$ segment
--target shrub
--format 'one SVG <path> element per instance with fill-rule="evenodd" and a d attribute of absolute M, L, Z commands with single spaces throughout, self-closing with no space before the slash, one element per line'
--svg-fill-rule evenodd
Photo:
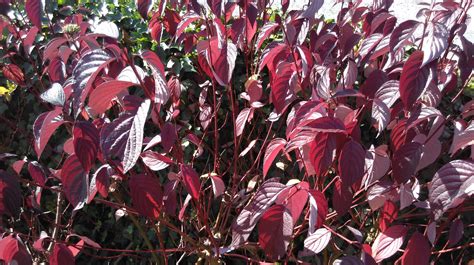
<path fill-rule="evenodd" d="M 474 45 L 463 36 L 471 1 L 446 1 L 421 5 L 418 20 L 399 21 L 388 11 L 392 1 L 376 1 L 366 8 L 357 1 L 342 1 L 337 20 L 326 20 L 317 13 L 324 1 L 314 0 L 302 10 L 288 11 L 289 1 L 283 1 L 280 9 L 272 9 L 268 1 L 157 1 L 138 0 L 136 6 L 125 0 L 119 5 L 90 2 L 71 6 L 65 1 L 44 5 L 38 0 L 27 1 L 4 1 L 1 5 L 2 57 L 1 104 L 3 134 L 1 159 L 5 170 L 0 171 L 0 204 L 1 222 L 0 260 L 22 264 L 46 261 L 54 264 L 151 261 L 156 263 L 197 262 L 213 263 L 228 262 L 340 263 L 363 264 L 392 263 L 467 262 L 472 233 L 472 197 L 474 176 L 472 75 Z"/>

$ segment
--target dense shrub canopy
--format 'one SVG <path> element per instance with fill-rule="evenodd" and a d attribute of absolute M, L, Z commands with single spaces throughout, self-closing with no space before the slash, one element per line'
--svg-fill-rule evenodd
<path fill-rule="evenodd" d="M 273 262 L 319 264 L 389 264 L 468 263 L 472 240 L 474 173 L 474 111 L 473 88 L 474 44 L 464 37 L 472 0 L 448 0 L 419 4 L 418 17 L 402 22 L 389 11 L 393 1 L 377 0 L 367 6 L 358 1 L 334 1 L 339 11 L 337 19 L 327 19 L 319 12 L 324 0 L 312 0 L 301 10 L 289 10 L 290 1 L 177 1 L 76 1 L 0 0 L 0 231 L 0 260 L 10 263 L 48 262 L 54 264 L 91 263 L 241 263 Z"/>

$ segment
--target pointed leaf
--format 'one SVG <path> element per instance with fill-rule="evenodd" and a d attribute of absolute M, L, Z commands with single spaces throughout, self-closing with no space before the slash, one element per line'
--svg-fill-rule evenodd
<path fill-rule="evenodd" d="M 93 124 L 89 122 L 82 121 L 75 123 L 73 131 L 73 141 L 74 149 L 75 153 L 82 165 L 85 171 L 89 171 L 91 169 L 92 165 L 96 158 L 99 148 L 99 132 Z"/>
<path fill-rule="evenodd" d="M 474 193 L 474 162 L 466 160 L 454 160 L 441 167 L 434 176 L 429 186 L 429 198 L 430 204 L 435 215 L 435 219 L 439 219 L 444 212 L 449 209 L 457 206 L 467 197 Z"/>
<path fill-rule="evenodd" d="M 190 166 L 186 165 L 181 165 L 181 172 L 183 179 L 184 184 L 187 191 L 192 197 L 193 199 L 198 200 L 199 200 L 200 193 L 200 189 L 201 185 L 199 180 L 199 176 L 195 170 Z"/>
<path fill-rule="evenodd" d="M 25 10 L 27 14 L 28 17 L 32 23 L 34 25 L 39 29 L 43 28 L 42 27 L 41 18 L 42 20 L 42 15 L 43 5 L 41 0 L 27 0 L 25 4 Z"/>
<path fill-rule="evenodd" d="M 267 175 L 268 171 L 272 164 L 274 160 L 281 150 L 285 147 L 286 143 L 287 143 L 285 139 L 279 138 L 274 138 L 268 145 L 265 152 L 264 157 L 263 173 L 264 177 Z"/>
<path fill-rule="evenodd" d="M 304 252 L 303 256 L 312 255 L 318 254 L 319 253 L 325 249 L 329 242 L 331 238 L 331 232 L 325 228 L 320 228 L 313 233 L 304 240 Z"/>
<path fill-rule="evenodd" d="M 56 108 L 49 112 L 42 113 L 35 121 L 33 125 L 33 132 L 35 140 L 35 146 L 34 144 L 35 151 L 39 159 L 47 143 L 55 131 L 60 125 L 64 123 L 63 117 L 62 116 L 62 112 L 61 108 Z"/>
<path fill-rule="evenodd" d="M 339 160 L 339 173 L 341 177 L 343 184 L 347 187 L 352 185 L 361 181 L 364 174 L 365 158 L 366 153 L 362 146 L 357 142 L 352 139 L 345 143 L 340 153 Z"/>
<path fill-rule="evenodd" d="M 272 257 L 272 259 L 279 259 L 286 254 L 286 250 L 289 244 L 293 230 L 293 222 L 290 212 L 282 205 L 272 205 L 263 215 L 260 220 L 258 225 L 259 239 L 259 244 L 263 249 L 268 257 Z"/>
<path fill-rule="evenodd" d="M 392 164 L 393 178 L 400 184 L 405 182 L 412 177 L 416 173 L 416 169 L 421 158 L 422 146 L 420 143 L 415 142 L 411 142 L 404 145 L 397 150 L 395 152 L 392 159 Z"/>
<path fill-rule="evenodd" d="M 62 85 L 58 83 L 53 83 L 51 87 L 46 91 L 42 93 L 40 97 L 45 101 L 51 104 L 58 106 L 63 106 L 65 102 L 66 98 Z"/>
<path fill-rule="evenodd" d="M 377 263 L 381 262 L 381 261 L 390 257 L 395 254 L 402 245 L 404 241 L 404 238 L 407 232 L 407 227 L 400 225 L 396 225 L 389 228 L 377 236 L 372 246 L 372 255 Z"/>
<path fill-rule="evenodd" d="M 406 109 L 410 109 L 414 104 L 421 94 L 426 84 L 428 74 L 424 68 L 421 68 L 424 56 L 423 51 L 414 51 L 410 56 L 404 65 L 402 71 L 400 78 L 400 97 Z"/>
<path fill-rule="evenodd" d="M 129 181 L 130 191 L 130 196 L 131 196 L 134 208 L 142 215 L 152 219 L 157 219 L 159 218 L 162 205 L 162 189 L 159 181 L 156 177 L 149 175 L 143 174 L 138 175 L 131 176 Z"/>
<path fill-rule="evenodd" d="M 85 171 L 76 155 L 70 155 L 66 160 L 61 170 L 61 181 L 63 185 L 64 194 L 75 210 L 81 209 L 84 205 L 88 197 L 89 180 L 88 176 L 88 172 Z"/>

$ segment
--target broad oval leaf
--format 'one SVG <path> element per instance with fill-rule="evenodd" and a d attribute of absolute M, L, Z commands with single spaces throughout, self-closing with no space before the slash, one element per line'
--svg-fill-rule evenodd
<path fill-rule="evenodd" d="M 326 173 L 333 161 L 334 155 L 336 148 L 336 142 L 335 137 L 330 133 L 318 132 L 314 135 L 314 139 L 310 145 L 310 156 L 312 164 L 315 170 L 317 176 L 322 176 Z"/>
<path fill-rule="evenodd" d="M 272 257 L 272 259 L 279 259 L 286 254 L 286 250 L 289 244 L 293 230 L 293 221 L 291 215 L 284 205 L 272 205 L 263 215 L 260 220 L 258 225 L 259 239 L 259 244 L 263 249 L 268 257 Z"/>
<path fill-rule="evenodd" d="M 445 51 L 448 46 L 448 42 L 449 32 L 447 28 L 444 24 L 431 21 L 429 21 L 425 29 L 425 34 L 423 40 L 422 50 L 424 54 L 423 61 L 421 67 L 425 66 L 425 65 L 434 60 L 440 57 L 443 52 Z"/>
<path fill-rule="evenodd" d="M 377 236 L 372 246 L 372 255 L 377 263 L 394 255 L 402 245 L 404 241 L 404 238 L 407 232 L 407 227 L 400 225 L 392 226 Z"/>
<path fill-rule="evenodd" d="M 251 109 L 249 108 L 245 108 L 241 110 L 236 119 L 235 125 L 236 127 L 236 136 L 240 136 L 242 134 L 248 119 L 251 112 Z"/>
<path fill-rule="evenodd" d="M 18 180 L 5 171 L 0 170 L 0 215 L 6 215 L 11 216 L 16 218 L 20 213 L 20 209 L 22 205 L 22 195 L 20 186 Z"/>
<path fill-rule="evenodd" d="M 91 169 L 92 165 L 95 160 L 98 153 L 99 147 L 99 132 L 95 126 L 91 122 L 81 121 L 75 123 L 73 131 L 73 141 L 74 149 L 75 153 L 82 165 L 85 171 L 87 172 Z"/>
<path fill-rule="evenodd" d="M 159 181 L 156 177 L 149 175 L 143 174 L 131 176 L 129 181 L 130 193 L 132 200 L 134 208 L 141 214 L 149 218 L 154 219 L 158 219 L 161 211 L 163 197 L 162 193 L 162 189 Z"/>
<path fill-rule="evenodd" d="M 39 29 L 43 28 L 42 27 L 41 18 L 42 18 L 43 4 L 42 0 L 27 0 L 25 4 L 25 10 L 28 17 L 32 23 L 34 25 Z"/>
<path fill-rule="evenodd" d="M 429 200 L 436 219 L 439 219 L 445 211 L 458 205 L 468 196 L 474 192 L 474 162 L 467 160 L 454 160 L 441 167 L 434 176 L 429 186 Z"/>
<path fill-rule="evenodd" d="M 382 85 L 376 92 L 374 97 L 380 100 L 389 108 L 391 108 L 396 101 L 400 96 L 399 92 L 400 88 L 400 85 L 398 80 L 390 80 L 382 84 Z"/>
<path fill-rule="evenodd" d="M 78 210 L 82 208 L 86 202 L 88 197 L 89 181 L 88 172 L 85 171 L 79 160 L 77 156 L 73 154 L 67 158 L 61 170 L 61 181 L 63 185 L 64 194 L 68 200 L 73 206 L 74 210 Z"/>
<path fill-rule="evenodd" d="M 63 106 L 65 102 L 66 98 L 62 85 L 58 83 L 53 83 L 51 87 L 40 95 L 41 99 L 42 99 L 47 102 L 56 106 Z"/>
<path fill-rule="evenodd" d="M 130 82 L 126 81 L 113 80 L 106 82 L 102 83 L 95 88 L 91 93 L 89 97 L 88 105 L 92 110 L 96 114 L 101 114 L 105 112 L 111 105 L 111 101 L 121 92 L 129 87 L 136 85 L 135 83 Z"/>
<path fill-rule="evenodd" d="M 259 49 L 265 40 L 267 40 L 267 39 L 278 26 L 278 24 L 273 22 L 268 22 L 260 28 L 260 31 L 257 37 L 257 39 L 255 43 L 255 50 L 259 50 Z"/>
<path fill-rule="evenodd" d="M 313 234 L 309 235 L 304 241 L 304 248 L 305 248 L 302 254 L 303 256 L 312 255 L 319 253 L 326 248 L 331 238 L 331 232 L 325 228 L 321 228 L 316 230 Z"/>
<path fill-rule="evenodd" d="M 276 139 L 272 139 L 272 140 L 268 145 L 265 152 L 263 162 L 263 174 L 264 178 L 267 175 L 268 171 L 272 164 L 274 160 L 281 150 L 283 150 L 286 144 L 287 143 L 285 139 L 279 138 L 274 138 Z"/>
<path fill-rule="evenodd" d="M 377 98 L 373 100 L 372 111 L 372 118 L 375 122 L 374 126 L 377 130 L 378 131 L 378 135 L 386 128 L 390 120 L 390 110 L 388 106 L 381 100 Z"/>
<path fill-rule="evenodd" d="M 43 113 L 36 119 L 33 125 L 33 133 L 35 140 L 35 146 L 34 144 L 35 151 L 39 159 L 47 143 L 55 131 L 60 125 L 64 123 L 62 115 L 62 109 L 58 107 L 51 111 Z"/>
<path fill-rule="evenodd" d="M 146 99 L 139 104 L 137 109 L 128 111 L 120 114 L 120 116 L 112 122 L 105 125 L 104 126 L 101 131 L 101 148 L 105 158 L 110 159 L 114 155 L 120 157 L 123 165 L 123 172 L 126 173 L 134 166 L 140 155 L 143 142 L 143 132 L 145 123 L 150 105 L 150 100 Z"/>
<path fill-rule="evenodd" d="M 199 176 L 195 170 L 190 166 L 186 165 L 181 165 L 181 172 L 183 180 L 184 185 L 187 191 L 192 197 L 193 199 L 198 200 L 199 200 L 201 184 L 199 180 Z"/>
<path fill-rule="evenodd" d="M 401 259 L 402 265 L 423 264 L 429 264 L 431 253 L 431 247 L 426 237 L 419 233 L 420 232 L 415 232 L 411 237 L 405 249 L 405 251 Z"/>
<path fill-rule="evenodd" d="M 41 188 L 45 184 L 47 177 L 43 169 L 40 164 L 36 161 L 33 161 L 28 164 L 28 171 L 30 175 L 36 184 L 38 184 Z"/>
<path fill-rule="evenodd" d="M 400 49 L 402 48 L 411 41 L 413 41 L 413 35 L 415 31 L 420 23 L 416 21 L 412 20 L 408 20 L 401 23 L 395 29 L 391 34 L 390 39 L 390 43 L 389 45 L 391 50 L 395 53 Z"/>
<path fill-rule="evenodd" d="M 72 252 L 65 244 L 61 243 L 54 243 L 53 251 L 49 257 L 49 263 L 52 265 L 73 264 L 75 264 L 75 260 L 74 256 Z"/>
<path fill-rule="evenodd" d="M 73 79 L 72 94 L 72 101 L 73 105 L 74 117 L 78 117 L 79 114 L 83 106 L 83 104 L 88 94 L 92 84 L 91 84 L 95 79 L 101 70 L 110 62 L 112 57 L 106 52 L 100 49 L 96 49 L 88 52 L 84 54 L 75 67 L 72 74 Z"/>
<path fill-rule="evenodd" d="M 404 65 L 401 73 L 400 80 L 400 97 L 406 109 L 410 109 L 412 107 L 423 91 L 426 83 L 428 74 L 426 70 L 422 66 L 424 55 L 422 51 L 414 51 L 410 56 Z"/>
<path fill-rule="evenodd" d="M 309 198 L 310 205 L 309 210 L 310 211 L 309 216 L 309 221 L 308 236 L 314 233 L 316 229 L 321 227 L 326 219 L 328 212 L 328 203 L 323 193 L 319 191 L 315 190 L 310 190 L 309 193 L 310 197 Z"/>
<path fill-rule="evenodd" d="M 365 158 L 366 151 L 364 149 L 361 144 L 351 139 L 345 143 L 340 153 L 339 160 L 339 173 L 342 179 L 344 186 L 348 187 L 356 183 L 360 182 L 364 174 Z"/>
<path fill-rule="evenodd" d="M 140 155 L 142 159 L 146 166 L 148 166 L 151 170 L 155 171 L 159 171 L 164 169 L 168 167 L 171 164 L 173 164 L 173 161 L 169 158 L 159 153 L 151 151 L 152 150 L 147 150 Z"/>
<path fill-rule="evenodd" d="M 276 181 L 275 179 L 269 179 L 268 181 L 264 182 L 248 205 L 244 207 L 244 208 L 237 217 L 232 225 L 232 242 L 228 248 L 232 250 L 245 243 L 262 215 L 273 203 L 281 192 L 289 187 Z"/>
<path fill-rule="evenodd" d="M 402 146 L 398 149 L 395 152 L 392 159 L 392 164 L 393 178 L 400 184 L 405 182 L 409 179 L 416 173 L 416 169 L 421 158 L 422 150 L 422 144 L 415 142 L 411 142 Z"/>
<path fill-rule="evenodd" d="M 32 260 L 30 255 L 24 244 L 20 241 L 17 237 L 10 234 L 2 239 L 0 241 L 0 260 L 6 264 L 19 264 L 23 265 L 23 264 L 27 265 L 32 264 Z"/>

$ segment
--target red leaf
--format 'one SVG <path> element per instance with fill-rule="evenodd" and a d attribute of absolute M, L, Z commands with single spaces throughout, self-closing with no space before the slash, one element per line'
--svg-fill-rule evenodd
<path fill-rule="evenodd" d="M 273 162 L 273 161 L 281 150 L 285 147 L 286 143 L 287 143 L 285 139 L 279 138 L 275 138 L 269 143 L 265 151 L 263 163 L 264 163 L 263 168 L 263 176 L 265 177 L 267 174 Z"/>
<path fill-rule="evenodd" d="M 453 246 L 457 244 L 462 238 L 464 233 L 464 226 L 462 220 L 458 218 L 453 222 L 452 222 L 450 226 L 448 240 L 449 246 Z"/>
<path fill-rule="evenodd" d="M 431 248 L 430 244 L 426 238 L 426 237 L 419 233 L 420 232 L 415 232 L 411 237 L 406 247 L 403 255 L 401 258 L 402 265 L 425 264 L 429 264 L 431 253 Z"/>
<path fill-rule="evenodd" d="M 395 254 L 402 245 L 404 241 L 404 236 L 406 235 L 407 229 L 405 226 L 400 225 L 396 225 L 389 228 L 377 236 L 372 246 L 372 255 L 377 263 L 381 262 L 381 261 L 390 257 Z"/>
<path fill-rule="evenodd" d="M 95 189 L 102 197 L 106 198 L 108 195 L 109 187 L 110 183 L 110 179 L 115 173 L 114 169 L 107 164 L 106 164 L 104 165 L 103 165 L 95 172 L 91 181 L 91 188 L 92 186 L 93 188 L 95 184 Z"/>
<path fill-rule="evenodd" d="M 28 17 L 32 23 L 34 25 L 39 29 L 43 28 L 42 27 L 41 21 L 42 15 L 42 9 L 43 9 L 41 0 L 27 0 L 25 4 L 25 10 L 27 14 Z"/>
<path fill-rule="evenodd" d="M 350 208 L 352 204 L 352 200 L 353 196 L 350 186 L 346 186 L 342 185 L 342 181 L 339 179 L 334 183 L 334 187 L 332 201 L 333 207 L 336 212 L 338 217 L 341 217 L 347 213 Z"/>
<path fill-rule="evenodd" d="M 347 187 L 352 185 L 361 181 L 364 174 L 365 158 L 366 153 L 362 146 L 357 142 L 351 139 L 344 145 L 340 153 L 339 160 L 339 173 L 342 179 L 342 183 Z"/>
<path fill-rule="evenodd" d="M 261 218 L 258 225 L 259 237 L 259 244 L 265 250 L 266 255 L 276 260 L 282 258 L 286 254 L 286 250 L 290 241 L 293 230 L 293 221 L 291 215 L 283 205 L 274 205 L 265 212 Z"/>
<path fill-rule="evenodd" d="M 310 154 L 311 160 L 317 176 L 323 176 L 327 171 L 333 162 L 334 154 L 336 147 L 336 142 L 333 134 L 320 132 L 316 132 L 314 137 L 314 141 L 310 143 Z"/>
<path fill-rule="evenodd" d="M 147 20 L 148 18 L 148 14 L 151 8 L 153 1 L 151 0 L 137 0 L 136 3 L 138 12 L 139 12 L 143 19 Z"/>
<path fill-rule="evenodd" d="M 162 190 L 159 180 L 154 176 L 143 174 L 132 176 L 129 181 L 130 193 L 132 200 L 134 208 L 136 208 L 139 213 L 149 218 L 158 219 L 159 217 L 163 201 Z"/>
<path fill-rule="evenodd" d="M 183 179 L 184 184 L 187 191 L 195 200 L 199 200 L 200 192 L 200 187 L 201 185 L 199 180 L 199 176 L 195 170 L 190 166 L 186 165 L 181 165 L 181 172 Z"/>
<path fill-rule="evenodd" d="M 283 184 L 276 182 L 275 179 L 269 179 L 268 181 L 264 182 L 248 205 L 244 207 L 244 208 L 237 217 L 232 225 L 232 241 L 228 249 L 234 249 L 246 242 L 251 233 L 261 216 L 273 203 L 277 198 L 278 195 L 288 187 Z"/>
<path fill-rule="evenodd" d="M 278 24 L 273 22 L 268 22 L 260 28 L 260 31 L 257 37 L 257 39 L 255 43 L 255 50 L 259 50 L 259 49 L 265 40 L 269 39 L 268 38 L 278 26 Z"/>
<path fill-rule="evenodd" d="M 25 85 L 25 81 L 23 72 L 20 67 L 14 64 L 6 64 L 1 68 L 2 70 L 2 72 L 5 78 L 21 86 L 23 86 Z"/>
<path fill-rule="evenodd" d="M 251 110 L 250 108 L 245 108 L 241 110 L 236 119 L 236 135 L 237 137 L 241 135 L 242 134 L 249 117 Z"/>
<path fill-rule="evenodd" d="M 166 168 L 171 164 L 175 163 L 169 158 L 159 153 L 151 151 L 152 150 L 147 150 L 140 155 L 142 159 L 146 166 L 148 166 L 151 170 L 155 171 L 159 171 Z"/>
<path fill-rule="evenodd" d="M 6 215 L 14 217 L 18 217 L 20 213 L 20 208 L 22 204 L 22 196 L 21 189 L 19 183 L 17 179 L 6 172 L 0 169 L 0 215 Z"/>
<path fill-rule="evenodd" d="M 282 113 L 293 100 L 294 98 L 294 90 L 296 85 L 297 79 L 296 80 L 297 75 L 294 63 L 285 62 L 281 62 L 278 66 L 272 80 L 271 85 L 271 96 L 272 102 L 275 108 L 277 113 Z"/>
<path fill-rule="evenodd" d="M 124 112 L 117 118 L 113 122 L 105 124 L 102 129 L 100 135 L 100 142 L 102 153 L 106 159 L 110 159 L 113 155 L 118 156 L 121 158 L 124 173 L 128 172 L 135 164 L 141 154 L 143 139 L 144 127 L 150 106 L 150 100 L 147 99 L 143 101 L 140 99 L 130 98 L 130 107 L 125 106 L 128 111 Z"/>
<path fill-rule="evenodd" d="M 28 164 L 28 171 L 30 175 L 34 181 L 36 183 L 40 186 L 44 186 L 46 179 L 47 178 L 43 169 L 40 164 L 36 161 L 33 161 Z"/>
<path fill-rule="evenodd" d="M 421 68 L 423 60 L 423 51 L 414 51 L 410 56 L 403 67 L 402 72 L 400 78 L 400 97 L 406 109 L 411 109 L 416 101 L 422 93 L 426 83 L 428 74 L 424 68 Z"/>
<path fill-rule="evenodd" d="M 99 146 L 99 132 L 93 124 L 89 122 L 82 121 L 75 123 L 73 131 L 73 139 L 74 151 L 80 162 L 86 172 L 90 171 L 92 165 L 96 158 L 98 152 Z"/>
<path fill-rule="evenodd" d="M 297 222 L 306 204 L 308 197 L 308 193 L 309 185 L 306 181 L 302 181 L 296 185 L 280 193 L 275 203 L 285 205 L 291 214 L 293 221 L 293 225 Z"/>
<path fill-rule="evenodd" d="M 89 93 L 93 83 L 100 72 L 111 62 L 116 59 L 111 57 L 108 53 L 103 50 L 99 49 L 95 49 L 87 52 L 82 57 L 76 65 L 73 71 L 72 76 L 74 80 L 72 87 L 72 101 L 74 116 L 76 119 L 82 110 L 84 102 Z"/>
<path fill-rule="evenodd" d="M 392 166 L 393 176 L 394 180 L 400 184 L 405 182 L 411 178 L 416 173 L 416 169 L 421 158 L 422 146 L 420 143 L 415 142 L 411 142 L 402 146 L 397 150 L 395 152 L 392 159 Z"/>
<path fill-rule="evenodd" d="M 225 193 L 225 185 L 223 181 L 220 176 L 215 175 L 211 175 L 210 177 L 211 179 L 214 196 L 216 198 Z"/>
<path fill-rule="evenodd" d="M 472 193 L 472 188 L 474 180 L 474 162 L 467 160 L 454 160 L 441 167 L 434 176 L 429 186 L 429 198 L 430 204 L 435 215 L 435 219 L 439 219 L 444 212 L 449 209 L 457 206 L 467 197 Z"/>
<path fill-rule="evenodd" d="M 397 217 L 398 215 L 398 209 L 396 204 L 389 200 L 386 200 L 383 208 L 380 213 L 379 220 L 379 227 L 381 232 L 384 232 Z"/>
<path fill-rule="evenodd" d="M 34 144 L 35 151 L 39 159 L 47 143 L 52 135 L 59 126 L 64 123 L 62 116 L 62 109 L 58 107 L 51 111 L 43 113 L 39 116 L 38 116 L 33 125 L 33 132 L 35 139 L 35 146 Z"/>
<path fill-rule="evenodd" d="M 319 191 L 315 190 L 309 190 L 310 198 L 309 197 L 310 204 L 310 210 L 309 223 L 308 234 L 313 234 L 314 230 L 321 227 L 326 219 L 328 212 L 328 203 L 323 193 Z"/>
<path fill-rule="evenodd" d="M 70 155 L 66 160 L 61 170 L 61 181 L 63 185 L 64 194 L 68 200 L 73 206 L 75 210 L 82 208 L 86 201 L 88 197 L 89 181 L 88 174 L 89 173 L 85 171 L 76 155 Z"/>
<path fill-rule="evenodd" d="M 398 50 L 403 47 L 410 42 L 416 29 L 420 23 L 416 21 L 412 20 L 408 20 L 401 23 L 395 29 L 391 34 L 390 39 L 390 48 L 393 53 L 397 53 Z"/>
<path fill-rule="evenodd" d="M 448 38 L 450 34 L 448 28 L 444 24 L 431 21 L 429 21 L 426 26 L 424 30 L 424 34 L 422 49 L 424 56 L 423 60 L 422 67 L 432 61 L 439 58 L 448 46 Z"/>
<path fill-rule="evenodd" d="M 200 16 L 193 11 L 190 11 L 183 16 L 177 27 L 176 34 L 174 35 L 178 38 L 180 37 L 183 32 L 184 32 L 188 25 L 201 18 Z"/>
<path fill-rule="evenodd" d="M 0 260 L 9 264 L 19 264 L 23 265 L 23 264 L 27 265 L 32 263 L 31 257 L 26 248 L 17 238 L 12 235 L 10 235 L 0 240 Z"/>
<path fill-rule="evenodd" d="M 305 248 L 301 254 L 303 256 L 314 255 L 321 252 L 321 251 L 325 249 L 329 242 L 331 238 L 331 232 L 325 228 L 320 228 L 310 235 L 304 240 L 304 248 Z"/>
<path fill-rule="evenodd" d="M 75 263 L 75 259 L 73 254 L 69 248 L 64 244 L 60 243 L 55 243 L 53 249 L 53 251 L 50 256 L 49 261 L 51 265 L 76 264 Z"/>
<path fill-rule="evenodd" d="M 92 109 L 95 114 L 101 114 L 105 112 L 111 105 L 111 101 L 122 91 L 129 87 L 137 85 L 135 83 L 123 81 L 116 80 L 112 80 L 107 82 L 102 83 L 95 88 L 90 95 L 89 98 L 88 106 Z"/>

